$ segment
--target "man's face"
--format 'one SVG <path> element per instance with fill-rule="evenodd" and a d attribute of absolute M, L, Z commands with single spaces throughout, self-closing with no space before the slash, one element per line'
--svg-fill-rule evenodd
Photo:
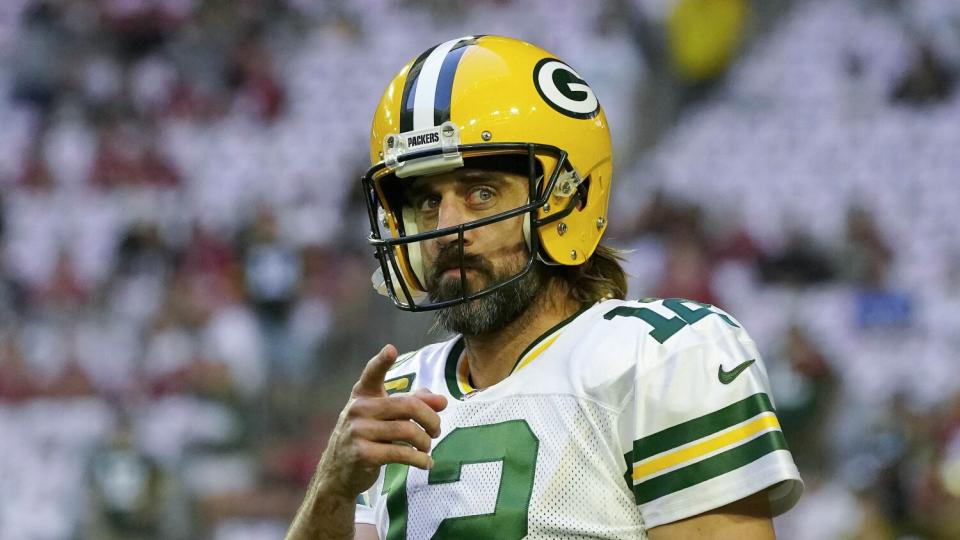
<path fill-rule="evenodd" d="M 464 168 L 444 174 L 416 179 L 411 186 L 406 200 L 414 211 L 418 231 L 425 232 L 458 225 L 501 213 L 528 203 L 528 182 L 525 176 L 507 172 Z M 523 235 L 523 215 L 464 231 L 463 262 L 468 294 L 507 280 L 522 271 L 528 263 L 530 253 Z M 468 335 L 480 335 L 499 330 L 523 312 L 537 296 L 544 280 L 540 266 L 535 264 L 533 270 L 518 281 L 473 301 L 453 306 L 437 312 L 437 322 L 448 330 Z M 455 234 L 422 242 L 421 249 L 426 277 L 425 285 L 432 301 L 443 301 L 462 297 L 458 238 Z"/>

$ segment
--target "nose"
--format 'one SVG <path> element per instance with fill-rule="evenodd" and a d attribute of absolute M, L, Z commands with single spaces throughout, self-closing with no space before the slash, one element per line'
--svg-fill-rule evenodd
<path fill-rule="evenodd" d="M 442 196 L 438 210 L 438 214 L 437 229 L 452 227 L 465 223 L 471 220 L 466 211 L 462 203 L 454 193 L 447 193 Z M 440 237 L 436 239 L 438 244 L 444 245 L 456 242 L 458 238 L 458 234 L 451 234 Z M 464 246 L 468 245 L 467 237 L 470 235 L 471 231 L 464 231 Z"/>

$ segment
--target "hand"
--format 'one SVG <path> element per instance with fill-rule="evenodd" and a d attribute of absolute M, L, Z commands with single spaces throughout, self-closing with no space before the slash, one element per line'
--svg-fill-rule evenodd
<path fill-rule="evenodd" d="M 398 351 L 391 345 L 387 345 L 369 361 L 352 391 L 350 400 L 342 412 L 318 467 L 318 478 L 325 488 L 341 496 L 353 499 L 376 482 L 381 466 L 388 463 L 401 463 L 427 470 L 433 465 L 429 455 L 432 439 L 440 436 L 440 419 L 437 413 L 447 407 L 447 398 L 422 388 L 409 395 L 388 396 L 383 388 L 385 375 L 396 359 Z"/>

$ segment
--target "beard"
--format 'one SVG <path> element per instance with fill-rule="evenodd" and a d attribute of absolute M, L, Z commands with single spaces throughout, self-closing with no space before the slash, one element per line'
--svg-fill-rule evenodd
<path fill-rule="evenodd" d="M 435 325 L 448 331 L 469 336 L 485 335 L 502 329 L 522 315 L 534 302 L 544 289 L 547 282 L 547 270 L 536 260 L 524 276 L 477 299 L 438 310 L 435 316 Z M 460 262 L 455 250 L 441 253 L 427 281 L 427 287 L 431 301 L 437 302 L 456 299 L 463 296 L 460 277 L 443 279 L 441 272 Z M 472 269 L 479 276 L 485 278 L 472 291 L 468 281 L 469 293 L 509 279 L 523 270 L 526 260 L 520 261 L 498 270 L 486 259 L 478 255 L 464 254 L 463 270 Z"/>

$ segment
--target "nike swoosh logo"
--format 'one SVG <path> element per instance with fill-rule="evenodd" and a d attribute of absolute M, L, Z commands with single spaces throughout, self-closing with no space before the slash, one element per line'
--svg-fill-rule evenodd
<path fill-rule="evenodd" d="M 722 384 L 729 384 L 751 365 L 755 362 L 755 359 L 751 359 L 738 365 L 730 371 L 724 371 L 722 364 L 718 370 L 718 378 Z"/>

